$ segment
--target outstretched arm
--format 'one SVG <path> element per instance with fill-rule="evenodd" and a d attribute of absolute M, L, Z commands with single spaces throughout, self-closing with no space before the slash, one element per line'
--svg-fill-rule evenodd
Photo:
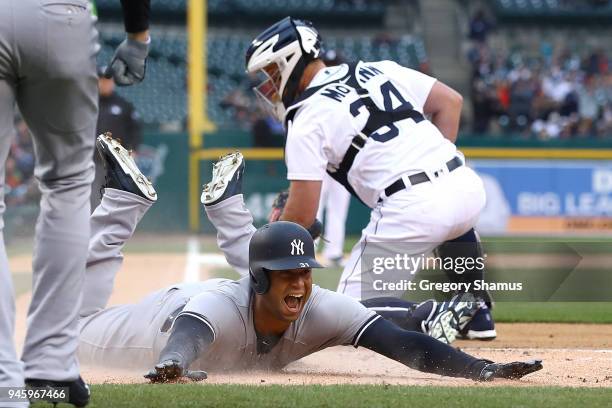
<path fill-rule="evenodd" d="M 187 314 L 183 314 L 176 319 L 171 335 L 166 346 L 160 354 L 159 363 L 144 376 L 152 382 L 165 382 L 173 380 L 180 377 L 186 377 L 196 381 L 202 380 L 207 378 L 206 372 L 202 371 L 192 371 L 188 370 L 189 366 L 214 342 L 214 334 L 211 328 L 206 324 L 197 318 Z"/>
<path fill-rule="evenodd" d="M 411 368 L 424 372 L 455 377 L 461 377 L 481 381 L 487 381 L 496 378 L 510 378 L 517 379 L 542 368 L 541 361 L 537 360 L 529 362 L 517 362 L 505 364 L 496 364 L 488 360 L 476 358 L 447 345 L 426 335 L 401 329 L 389 321 L 379 318 L 364 330 L 357 341 L 357 345 L 365 347 L 387 357 L 400 362 Z"/>

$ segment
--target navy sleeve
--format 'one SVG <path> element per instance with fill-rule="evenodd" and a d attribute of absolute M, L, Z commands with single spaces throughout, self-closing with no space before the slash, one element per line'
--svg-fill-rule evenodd
<path fill-rule="evenodd" d="M 424 372 L 448 376 L 478 379 L 481 372 L 488 361 L 471 356 L 422 333 L 404 330 L 384 319 L 378 319 L 365 329 L 358 340 L 357 345 L 362 346 L 399 362 L 411 368 Z"/>
<path fill-rule="evenodd" d="M 190 364 L 198 358 L 214 341 L 214 334 L 210 326 L 198 319 L 189 315 L 180 315 L 176 320 L 167 344 L 160 354 L 159 361 L 173 360 L 179 362 L 179 365 L 185 370 L 189 368 Z"/>
<path fill-rule="evenodd" d="M 123 11 L 125 31 L 128 33 L 136 33 L 149 29 L 150 9 L 150 0 L 121 0 L 122 9 Z"/>

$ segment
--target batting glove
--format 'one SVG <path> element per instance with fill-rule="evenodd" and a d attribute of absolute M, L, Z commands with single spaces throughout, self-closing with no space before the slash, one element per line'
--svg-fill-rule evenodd
<path fill-rule="evenodd" d="M 497 363 L 491 363 L 486 365 L 482 370 L 477 381 L 491 381 L 496 378 L 515 379 L 519 379 L 526 375 L 542 369 L 542 360 L 530 360 L 532 361 L 505 363 L 507 364 Z"/>
<path fill-rule="evenodd" d="M 150 40 L 146 43 L 137 40 L 126 38 L 117 48 L 113 57 L 109 65 L 106 70 L 105 75 L 108 79 L 112 77 L 117 85 L 122 86 L 129 86 L 142 81 L 145 76 L 146 64 L 146 60 L 149 50 Z"/>
<path fill-rule="evenodd" d="M 172 381 L 182 377 L 190 379 L 194 381 L 201 381 L 207 378 L 207 373 L 204 371 L 195 371 L 183 369 L 178 361 L 172 360 L 166 360 L 154 366 L 156 367 L 143 376 L 148 379 L 153 383 L 162 383 Z"/>

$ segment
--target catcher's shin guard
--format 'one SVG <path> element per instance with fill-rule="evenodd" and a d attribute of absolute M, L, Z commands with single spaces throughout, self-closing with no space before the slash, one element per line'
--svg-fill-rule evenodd
<path fill-rule="evenodd" d="M 464 264 L 460 269 L 456 267 L 455 269 L 445 268 L 444 270 L 450 282 L 457 283 L 472 283 L 477 280 L 484 280 L 485 273 L 484 262 L 484 251 L 478 235 L 474 229 L 471 229 L 461 236 L 452 240 L 445 242 L 436 248 L 435 255 L 442 259 L 451 258 L 455 259 L 462 258 L 481 259 L 481 262 L 474 262 L 472 267 L 466 267 Z M 492 299 L 487 290 L 472 290 L 471 293 L 477 298 L 485 301 L 488 307 L 492 308 Z M 456 266 L 462 264 L 458 262 L 451 263 Z"/>

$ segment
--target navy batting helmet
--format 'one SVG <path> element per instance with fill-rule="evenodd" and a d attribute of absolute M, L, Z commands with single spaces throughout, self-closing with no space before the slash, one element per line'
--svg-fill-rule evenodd
<path fill-rule="evenodd" d="M 249 246 L 249 264 L 251 285 L 257 294 L 265 294 L 270 288 L 269 271 L 274 271 L 294 269 L 320 268 L 324 267 L 316 261 L 315 256 L 314 242 L 309 232 L 303 227 L 296 223 L 284 221 L 267 224 L 257 230 L 251 238 Z"/>

